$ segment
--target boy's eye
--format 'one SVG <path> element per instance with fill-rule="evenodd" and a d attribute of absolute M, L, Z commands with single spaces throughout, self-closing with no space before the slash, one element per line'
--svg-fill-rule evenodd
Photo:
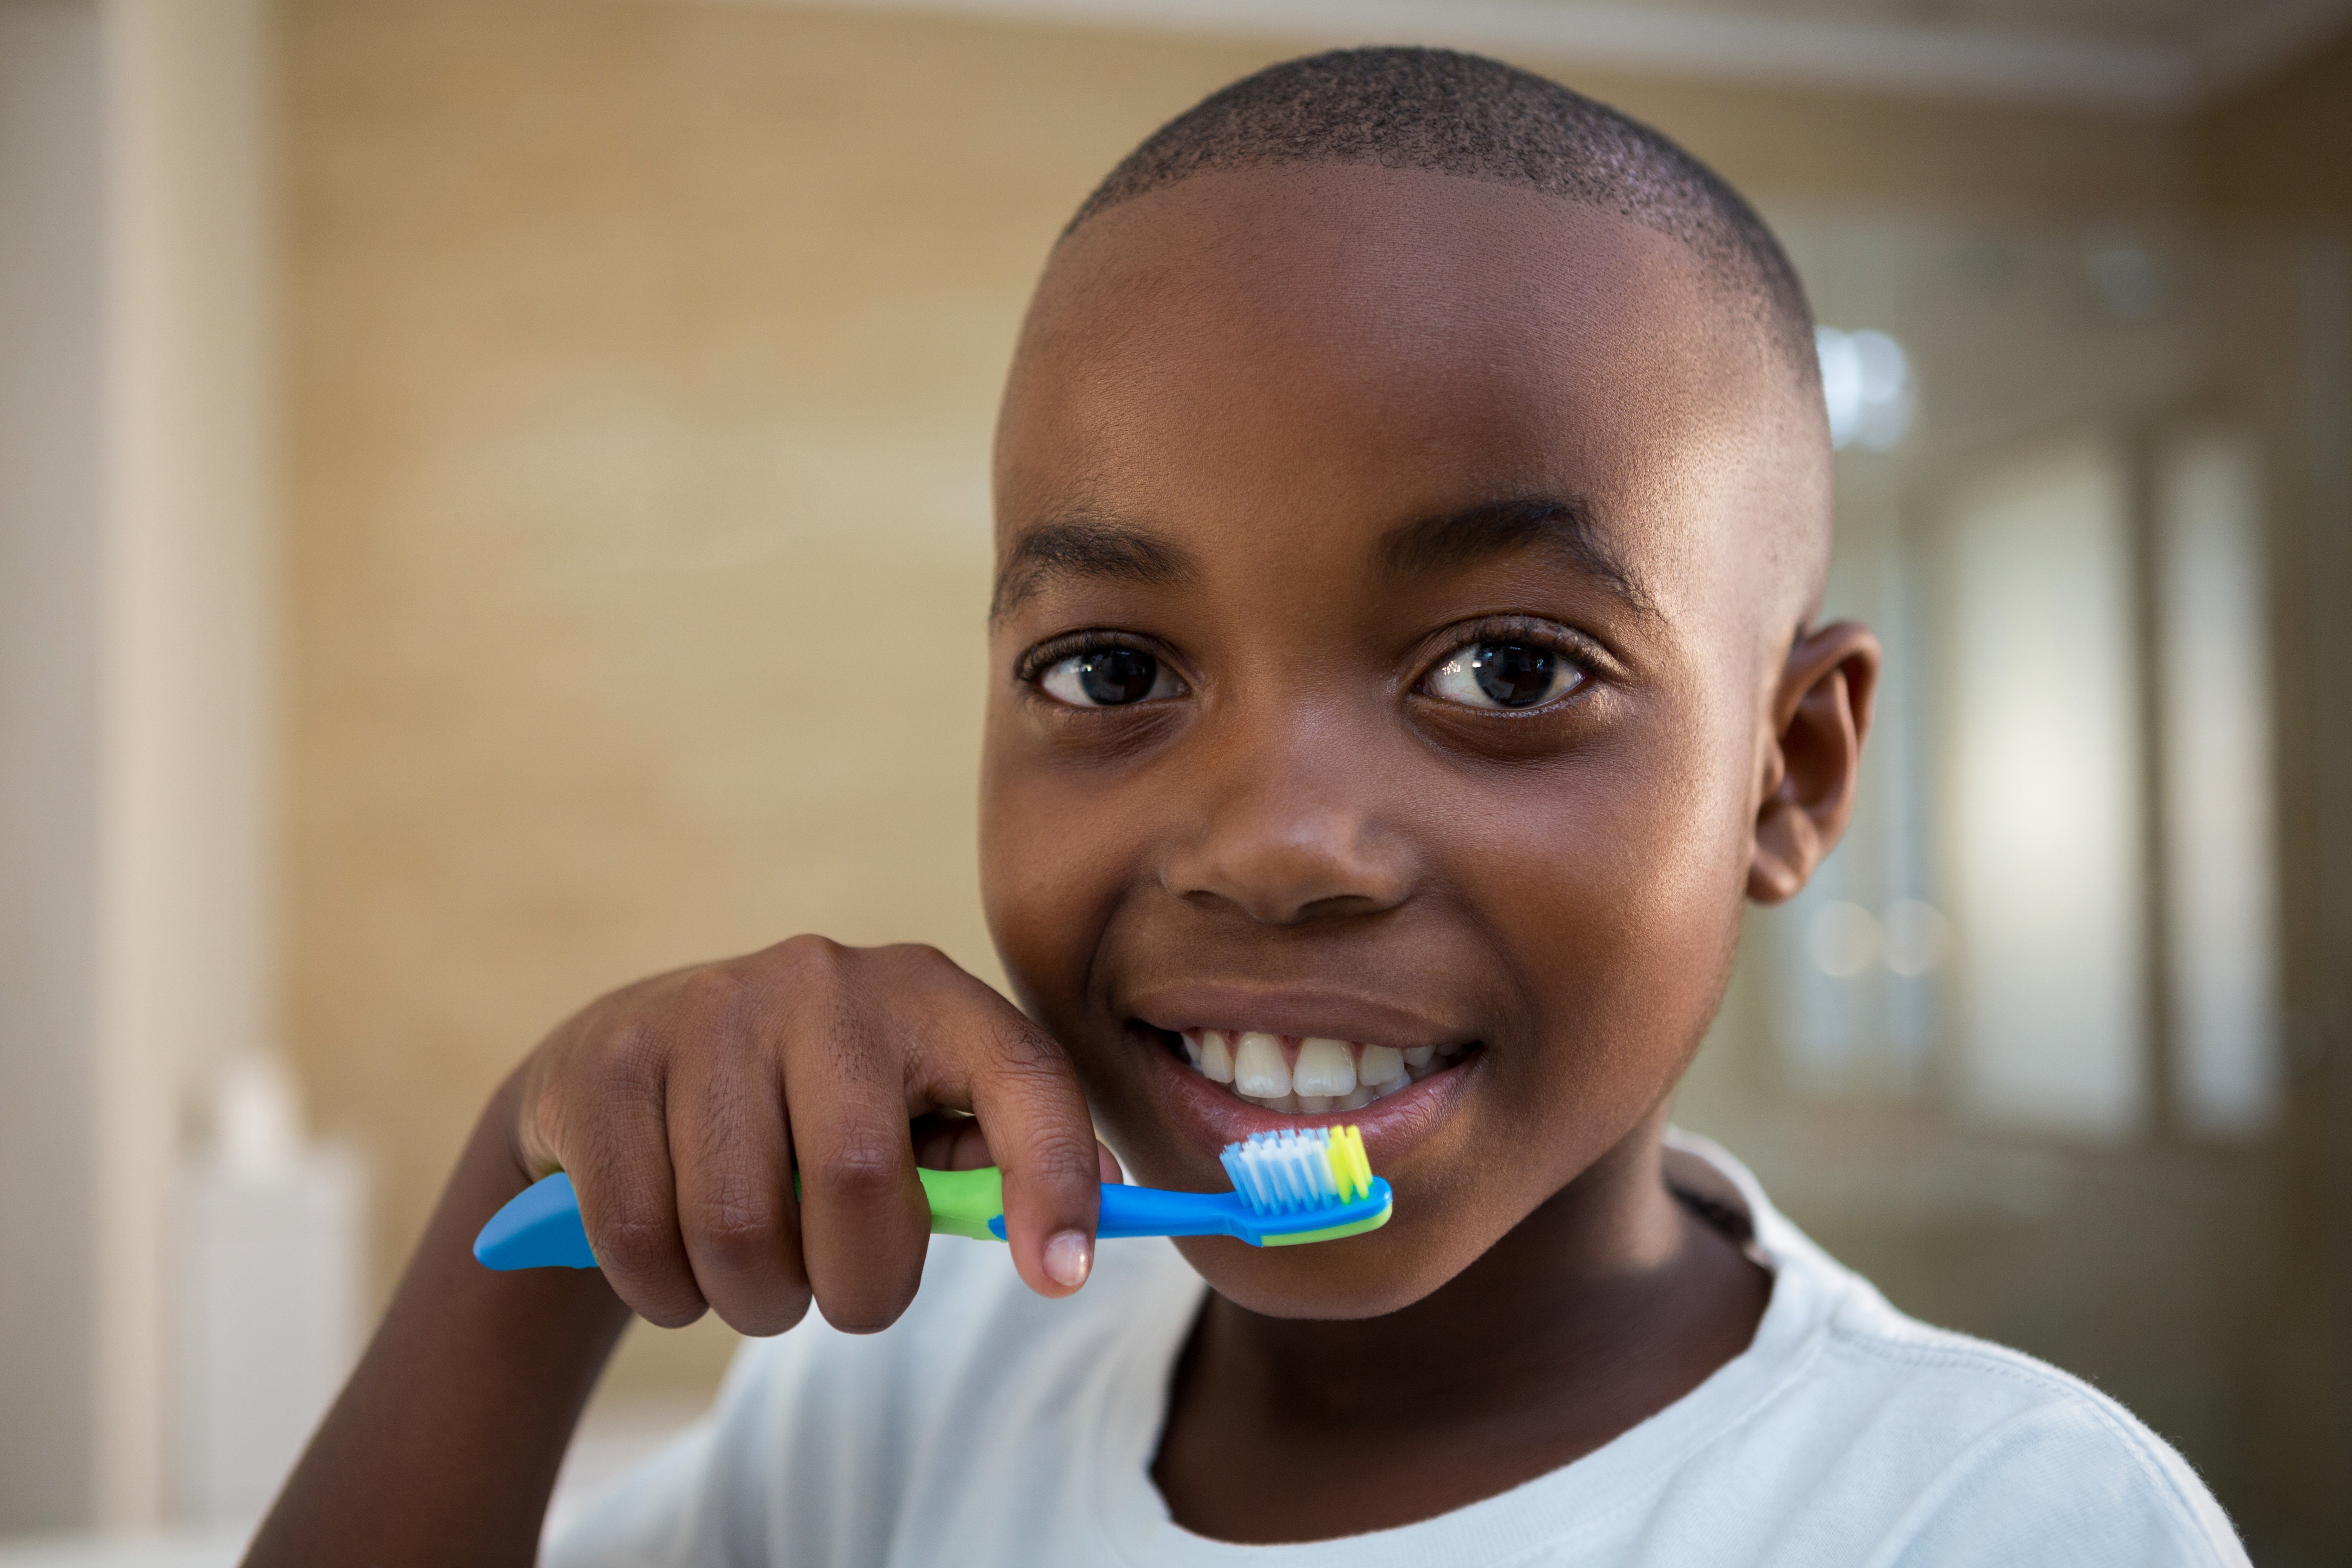
<path fill-rule="evenodd" d="M 1136 648 L 1107 647 L 1068 656 L 1051 665 L 1037 678 L 1040 687 L 1051 697 L 1074 707 L 1115 707 L 1175 695 L 1181 689 L 1173 675 L 1155 656 Z"/>
<path fill-rule="evenodd" d="M 1433 670 L 1426 683 L 1431 695 L 1469 707 L 1486 709 L 1525 709 L 1541 705 L 1572 689 L 1584 677 L 1576 664 L 1558 649 L 1525 642 L 1483 641 L 1460 647 Z"/>

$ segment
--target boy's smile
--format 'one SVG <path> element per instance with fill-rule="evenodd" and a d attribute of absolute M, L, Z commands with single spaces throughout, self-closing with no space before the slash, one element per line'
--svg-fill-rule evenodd
<path fill-rule="evenodd" d="M 1213 1189 L 1222 1143 L 1304 1117 L 1355 1121 L 1399 1201 L 1389 1228 L 1347 1245 L 1264 1253 L 1195 1240 L 1186 1251 L 1224 1297 L 1281 1317 L 1352 1317 L 1397 1310 L 1439 1288 L 1653 1120 L 1713 1014 L 1730 964 L 1741 898 L 1757 883 L 1759 809 L 1781 784 L 1777 732 L 1791 641 L 1817 595 L 1830 482 L 1819 410 L 1677 241 L 1613 215 L 1514 187 L 1351 164 L 1202 174 L 1106 212 L 1064 240 L 1032 311 L 1003 409 L 997 467 L 1000 571 L 982 817 L 984 884 L 992 926 L 1021 999 L 1074 1053 L 1103 1130 L 1139 1181 Z"/>

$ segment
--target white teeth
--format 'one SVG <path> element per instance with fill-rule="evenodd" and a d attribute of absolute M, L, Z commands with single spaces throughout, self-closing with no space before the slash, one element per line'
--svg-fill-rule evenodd
<path fill-rule="evenodd" d="M 1239 1035 L 1233 1062 L 1233 1079 L 1237 1092 L 1249 1097 L 1271 1100 L 1290 1095 L 1294 1084 L 1277 1037 L 1265 1032 L 1249 1032 Z"/>
<path fill-rule="evenodd" d="M 1234 1065 L 1225 1032 L 1218 1030 L 1203 1031 L 1199 1067 L 1203 1075 L 1213 1082 L 1229 1084 L 1234 1081 Z"/>
<path fill-rule="evenodd" d="M 1295 1038 L 1270 1032 L 1203 1028 L 1181 1031 L 1179 1037 L 1186 1058 L 1203 1078 L 1226 1086 L 1246 1102 L 1280 1114 L 1320 1114 L 1358 1110 L 1403 1089 L 1445 1067 L 1469 1048 L 1465 1042 L 1401 1049 L 1379 1045 L 1358 1045 L 1330 1037 Z"/>
<path fill-rule="evenodd" d="M 1302 1041 L 1291 1071 L 1292 1086 L 1304 1100 L 1308 1097 L 1328 1100 L 1345 1096 L 1357 1088 L 1358 1075 L 1348 1044 L 1336 1039 L 1309 1037 Z"/>

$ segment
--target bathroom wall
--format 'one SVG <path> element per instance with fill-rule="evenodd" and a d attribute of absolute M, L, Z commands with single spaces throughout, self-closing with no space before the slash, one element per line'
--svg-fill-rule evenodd
<path fill-rule="evenodd" d="M 167 1494 L 170 1187 L 184 1151 L 184 1095 L 226 1058 L 272 1049 L 277 752 L 270 742 L 271 623 L 277 601 L 268 504 L 272 237 L 268 213 L 268 16 L 263 0 L 5 0 L 0 6 L 0 1531 L 76 1521 L 134 1525 L 155 1518 Z"/>

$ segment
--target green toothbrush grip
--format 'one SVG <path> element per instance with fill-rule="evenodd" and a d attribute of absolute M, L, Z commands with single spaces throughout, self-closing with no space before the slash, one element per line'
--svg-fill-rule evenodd
<path fill-rule="evenodd" d="M 999 1239 L 988 1224 L 1003 1214 L 1003 1175 L 1000 1169 L 992 1166 L 963 1171 L 917 1169 L 931 1209 L 931 1232 L 986 1240 Z"/>
<path fill-rule="evenodd" d="M 960 1236 L 982 1240 L 1003 1239 L 989 1228 L 989 1222 L 1003 1215 L 1002 1172 L 997 1166 L 961 1171 L 946 1171 L 918 1167 L 917 1173 L 930 1207 L 932 1233 Z M 794 1173 L 793 1188 L 796 1200 L 802 1195 L 801 1177 Z"/>

